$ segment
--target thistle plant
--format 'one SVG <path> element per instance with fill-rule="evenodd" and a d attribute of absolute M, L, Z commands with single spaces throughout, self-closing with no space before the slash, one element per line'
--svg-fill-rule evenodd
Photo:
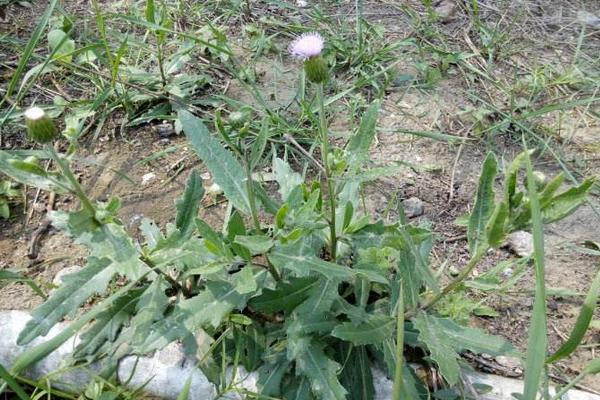
<path fill-rule="evenodd" d="M 336 199 L 335 184 L 333 181 L 332 170 L 330 162 L 330 151 L 327 118 L 324 103 L 324 91 L 323 86 L 328 77 L 328 69 L 326 61 L 321 57 L 325 42 L 321 35 L 315 32 L 304 34 L 292 42 L 289 48 L 291 55 L 303 61 L 303 67 L 307 78 L 316 86 L 317 92 L 317 99 L 319 110 L 319 138 L 321 145 L 321 154 L 325 171 L 325 179 L 327 187 L 330 207 L 329 225 L 330 229 L 330 256 L 332 260 L 336 260 L 337 250 L 336 207 L 335 197 Z"/>
<path fill-rule="evenodd" d="M 58 166 L 60 172 L 48 172 L 0 149 L 0 168 L 13 179 L 39 188 L 75 194 L 83 205 L 76 211 L 56 211 L 50 214 L 53 225 L 90 250 L 84 268 L 65 277 L 64 284 L 36 309 L 17 341 L 21 346 L 31 343 L 68 315 L 78 315 L 63 333 L 20 354 L 9 371 L 15 376 L 80 331 L 80 340 L 71 357 L 75 365 L 106 358 L 112 366 L 125 354 L 147 354 L 179 340 L 188 354 L 197 355 L 199 366 L 221 393 L 237 390 L 238 376 L 227 371 L 229 365 L 258 373 L 257 398 L 298 398 L 332 400 L 375 398 L 372 368 L 382 368 L 394 381 L 394 399 L 431 398 L 430 389 L 403 360 L 406 347 L 418 362 L 437 368 L 445 386 L 460 391 L 462 351 L 494 355 L 519 354 L 507 340 L 461 324 L 436 312 L 435 305 L 446 296 L 460 289 L 490 249 L 501 247 L 509 233 L 534 226 L 539 232 L 541 221 L 549 224 L 570 214 L 585 201 L 594 179 L 558 193 L 565 180 L 562 175 L 536 183 L 530 170 L 529 152 L 522 153 L 505 168 L 504 191 L 496 197 L 495 182 L 500 168 L 494 154 L 488 155 L 484 163 L 467 229 L 470 260 L 456 278 L 443 287 L 438 280 L 429 260 L 435 237 L 428 227 L 407 221 L 398 203 L 398 221 L 373 220 L 360 206 L 359 187 L 370 180 L 390 173 L 390 168 L 366 168 L 381 103 L 377 99 L 363 112 L 360 124 L 343 149 L 330 149 L 323 94 L 329 71 L 322 55 L 325 42 L 319 34 L 303 34 L 290 47 L 290 53 L 302 60 L 305 74 L 315 87 L 319 113 L 318 136 L 323 162 L 326 193 L 322 193 L 320 182 L 308 182 L 284 160 L 274 156 L 272 170 L 279 193 L 270 193 L 251 177 L 265 149 L 270 127 L 267 117 L 252 147 L 244 141 L 250 127 L 243 115 L 231 115 L 227 126 L 217 112 L 214 123 L 220 135 L 213 135 L 202 120 L 183 108 L 176 115 L 191 146 L 231 204 L 220 231 L 197 216 L 204 191 L 199 172 L 191 170 L 185 190 L 175 206 L 175 222 L 162 229 L 146 218 L 140 228 L 143 239 L 137 241 L 127 233 L 118 217 L 120 202 L 117 198 L 104 205 L 88 198 L 69 167 L 69 158 L 58 154 L 52 144 L 58 130 L 41 108 L 25 113 L 30 137 L 44 146 L 50 159 Z M 76 312 L 80 306 L 97 295 L 103 298 L 81 315 Z M 518 177 L 526 164 L 529 178 L 526 190 L 518 186 Z M 198 337 L 205 337 L 207 352 L 199 352 Z M 571 345 L 549 360 L 568 355 Z M 538 358 L 544 362 L 544 347 Z"/>

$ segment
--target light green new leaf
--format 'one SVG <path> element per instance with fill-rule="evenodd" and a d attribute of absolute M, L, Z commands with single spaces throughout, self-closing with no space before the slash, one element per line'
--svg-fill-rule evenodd
<path fill-rule="evenodd" d="M 275 179 L 279 186 L 279 192 L 283 201 L 286 201 L 291 192 L 299 185 L 303 183 L 303 179 L 301 175 L 294 171 L 292 169 L 287 162 L 279 158 L 275 157 L 273 160 L 273 171 Z"/>
<path fill-rule="evenodd" d="M 237 209 L 247 214 L 251 213 L 248 196 L 246 189 L 246 175 L 243 168 L 230 151 L 224 148 L 222 144 L 215 138 L 211 134 L 207 128 L 201 120 L 186 110 L 179 110 L 178 117 L 181 123 L 185 134 L 192 147 L 204 163 L 211 173 L 214 180 L 223 190 L 226 197 Z"/>
<path fill-rule="evenodd" d="M 50 50 L 54 52 L 54 58 L 59 58 L 66 62 L 70 62 L 72 59 L 72 54 L 75 49 L 75 43 L 73 39 L 68 38 L 68 36 L 63 30 L 59 29 L 55 29 L 48 33 L 48 41 Z"/>
<path fill-rule="evenodd" d="M 383 340 L 390 338 L 394 331 L 396 320 L 391 317 L 383 315 L 370 315 L 367 319 L 357 324 L 350 322 L 344 322 L 334 328 L 331 334 L 333 336 L 352 343 L 355 345 L 380 344 Z"/>
<path fill-rule="evenodd" d="M 327 278 L 348 281 L 352 279 L 356 276 L 356 272 L 350 268 L 322 260 L 314 256 L 308 256 L 293 254 L 288 254 L 281 251 L 270 253 L 268 257 L 272 264 L 279 269 L 287 269 L 292 271 L 299 277 L 307 276 L 312 272 L 319 273 Z"/>
<path fill-rule="evenodd" d="M 238 244 L 244 247 L 250 251 L 252 255 L 263 254 L 269 251 L 274 245 L 274 241 L 270 238 L 266 236 L 258 235 L 236 235 L 234 241 L 234 243 Z"/>
<path fill-rule="evenodd" d="M 204 194 L 204 189 L 202 184 L 202 180 L 196 170 L 193 170 L 189 178 L 182 198 L 177 201 L 176 206 L 177 211 L 176 220 L 176 226 L 180 231 L 182 240 L 189 239 L 194 229 L 194 223 L 198 210 L 199 202 L 202 198 Z"/>
<path fill-rule="evenodd" d="M 64 276 L 64 282 L 48 300 L 31 312 L 32 318 L 20 334 L 17 343 L 21 345 L 25 345 L 37 337 L 46 335 L 55 324 L 68 314 L 74 311 L 92 295 L 104 293 L 109 282 L 116 272 L 110 260 L 106 258 L 99 259 L 89 256 L 87 265 L 83 269 Z"/>
<path fill-rule="evenodd" d="M 497 162 L 493 153 L 489 153 L 484 162 L 478 188 L 475 204 L 470 216 L 467 234 L 470 253 L 475 254 L 486 246 L 487 242 L 485 228 L 495 208 L 494 201 L 494 192 L 493 188 L 497 170 Z"/>
<path fill-rule="evenodd" d="M 348 158 L 348 164 L 351 171 L 358 171 L 367 158 L 369 149 L 376 132 L 375 128 L 380 108 L 380 100 L 375 100 L 369 107 L 363 116 L 357 133 L 350 139 L 346 147 L 346 151 Z"/>
<path fill-rule="evenodd" d="M 452 343 L 443 330 L 441 330 L 435 320 L 424 312 L 420 312 L 413 320 L 415 328 L 419 330 L 419 340 L 425 344 L 430 353 L 430 357 L 438 366 L 442 375 L 446 380 L 450 386 L 454 386 L 458 382 L 460 369 L 457 359 L 458 355 L 455 351 Z"/>
<path fill-rule="evenodd" d="M 321 400 L 345 400 L 347 392 L 338 380 L 337 373 L 340 369 L 340 365 L 326 356 L 323 350 L 323 345 L 314 341 L 309 341 L 303 351 L 296 355 L 295 359 L 297 371 L 308 378 L 314 395 Z"/>
<path fill-rule="evenodd" d="M 308 297 L 312 288 L 316 286 L 317 282 L 316 278 L 311 277 L 307 278 L 292 278 L 289 283 L 284 282 L 279 284 L 275 290 L 268 289 L 264 289 L 261 295 L 250 300 L 249 305 L 252 309 L 271 314 L 282 311 L 288 314 Z"/>

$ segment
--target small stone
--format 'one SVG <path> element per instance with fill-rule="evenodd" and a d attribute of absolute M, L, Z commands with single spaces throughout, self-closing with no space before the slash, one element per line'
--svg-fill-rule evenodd
<path fill-rule="evenodd" d="M 457 4 L 456 0 L 443 0 L 437 2 L 434 9 L 435 13 L 441 22 L 445 23 L 451 21 L 455 17 L 457 9 Z"/>
<path fill-rule="evenodd" d="M 218 184 L 214 183 L 213 184 L 208 187 L 207 186 L 206 193 L 209 195 L 214 197 L 223 193 L 223 190 Z"/>
<path fill-rule="evenodd" d="M 505 268 L 501 273 L 501 276 L 506 279 L 510 278 L 512 277 L 514 273 L 513 269 L 509 268 Z"/>
<path fill-rule="evenodd" d="M 448 270 L 449 274 L 454 277 L 458 276 L 460 273 L 460 272 L 456 266 L 452 265 L 448 268 Z"/>
<path fill-rule="evenodd" d="M 142 185 L 144 185 L 144 186 L 148 184 L 153 180 L 157 177 L 156 176 L 155 174 L 151 172 L 152 173 L 148 173 L 142 176 Z"/>
<path fill-rule="evenodd" d="M 420 216 L 424 214 L 424 204 L 422 200 L 416 197 L 412 197 L 403 201 L 404 211 L 407 218 L 412 218 Z"/>
<path fill-rule="evenodd" d="M 509 371 L 516 375 L 520 375 L 522 372 L 521 361 L 518 357 L 500 356 L 496 356 L 495 361 L 501 366 L 506 368 L 507 372 Z"/>
<path fill-rule="evenodd" d="M 533 241 L 533 237 L 530 233 L 523 231 L 519 231 L 509 234 L 507 240 L 507 244 L 508 248 L 520 257 L 529 257 L 533 254 L 534 250 Z"/>
<path fill-rule="evenodd" d="M 173 125 L 173 124 L 167 121 L 163 121 L 161 124 L 156 126 L 155 128 L 157 132 L 161 138 L 168 138 L 177 134 Z"/>
<path fill-rule="evenodd" d="M 585 25 L 593 29 L 600 29 L 600 17 L 589 12 L 583 10 L 579 10 L 577 14 L 577 20 L 584 25 Z"/>
<path fill-rule="evenodd" d="M 308 2 L 304 0 L 297 0 L 296 3 L 297 6 L 301 8 L 307 7 L 308 6 Z"/>

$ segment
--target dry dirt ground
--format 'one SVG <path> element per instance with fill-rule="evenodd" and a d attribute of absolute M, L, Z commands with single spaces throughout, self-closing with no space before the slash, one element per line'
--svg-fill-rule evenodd
<path fill-rule="evenodd" d="M 473 104 L 469 94 L 474 90 L 496 90 L 482 82 L 469 82 L 458 74 L 449 76 L 435 86 L 426 90 L 414 88 L 393 88 L 386 94 L 379 122 L 380 130 L 371 151 L 372 159 L 377 163 L 400 161 L 412 163 L 416 168 L 407 168 L 395 176 L 380 179 L 365 189 L 368 207 L 374 215 L 383 214 L 393 198 L 404 199 L 415 196 L 424 201 L 426 213 L 418 218 L 419 222 L 429 222 L 439 237 L 432 256 L 434 265 L 439 266 L 446 262 L 460 270 L 468 255 L 463 230 L 454 223 L 455 219 L 467 213 L 472 205 L 480 166 L 489 149 L 509 162 L 521 149 L 519 139 L 503 133 L 492 138 L 451 145 L 398 133 L 397 128 L 419 131 L 439 130 L 451 135 L 473 137 L 472 126 L 464 122 L 463 112 Z M 134 236 L 142 217 L 150 217 L 162 226 L 173 219 L 174 202 L 181 192 L 190 170 L 203 167 L 181 136 L 161 137 L 155 127 L 147 126 L 129 131 L 125 138 L 116 137 L 109 125 L 93 147 L 82 152 L 81 157 L 104 167 L 90 166 L 80 162 L 76 169 L 92 197 L 102 201 L 116 195 L 124 199 L 120 217 Z M 568 59 L 576 49 L 580 27 L 576 20 L 576 11 L 584 9 L 600 15 L 600 1 L 565 2 L 556 0 L 514 2 L 524 9 L 526 23 L 512 30 L 511 60 L 526 69 L 536 64 L 562 57 Z M 52 230 L 42 239 L 38 258 L 34 263 L 27 258 L 31 236 L 43 219 L 48 195 L 42 193 L 34 204 L 35 191 L 30 191 L 22 216 L 10 221 L 0 220 L 0 268 L 28 268 L 28 275 L 47 288 L 56 273 L 65 267 L 82 262 L 85 252 L 62 234 Z M 572 247 L 588 240 L 600 242 L 599 217 L 590 206 L 584 206 L 569 218 L 545 228 L 547 284 L 552 287 L 585 294 L 598 268 L 599 258 L 578 253 Z M 552 140 L 569 166 L 577 164 L 582 175 L 599 175 L 600 160 L 594 150 L 600 143 L 599 120 L 590 120 L 580 109 L 563 114 L 549 113 L 539 123 L 555 130 L 559 119 L 562 125 Z M 483 298 L 483 302 L 496 310 L 499 316 L 491 318 L 473 318 L 472 323 L 507 338 L 521 350 L 525 349 L 534 288 L 533 269 L 528 272 L 510 293 Z M 548 311 L 550 348 L 555 351 L 566 338 L 575 321 L 582 297 L 562 295 L 549 297 Z M 365 18 L 383 24 L 397 38 L 409 37 L 414 34 L 401 7 L 409 5 L 424 15 L 423 7 L 415 2 L 365 2 Z M 600 347 L 600 329 L 590 329 L 581 348 L 572 357 L 560 363 L 551 371 L 557 381 L 574 377 L 590 359 L 597 358 Z M 7 284 L 0 290 L 0 309 L 31 309 L 41 302 L 25 284 Z M 219 227 L 226 204 L 221 197 L 203 199 L 201 216 Z M 469 22 L 459 8 L 451 19 L 439 28 L 451 37 L 461 37 Z M 498 262 L 518 258 L 506 248 L 489 255 L 476 272 L 481 274 Z M 332 119 L 331 131 L 341 138 L 348 136 L 348 116 L 339 115 Z M 551 177 L 561 171 L 548 154 L 538 160 L 536 167 Z M 287 94 L 294 92 L 295 79 L 278 76 L 277 87 L 285 92 L 279 99 L 283 105 L 289 100 Z M 272 64 L 266 62 L 259 83 L 267 93 L 273 90 Z M 599 57 L 600 32 L 587 32 L 588 55 Z M 146 164 L 138 163 L 141 159 L 172 146 L 179 146 L 176 152 Z M 600 392 L 600 380 L 596 377 L 581 382 L 584 387 Z M 57 198 L 56 209 L 67 209 L 75 207 L 69 198 Z M 228 95 L 249 101 L 233 81 Z M 348 1 L 335 10 L 342 19 L 353 7 Z M 505 10 L 509 1 L 483 2 L 493 9 Z M 412 72 L 415 66 L 408 59 L 397 67 L 401 72 Z M 504 63 L 497 68 L 507 68 L 507 80 L 515 74 Z M 485 369 L 485 360 L 475 360 L 473 365 Z M 132 183 L 114 171 L 121 171 L 131 179 Z M 17 139 L 4 146 L 19 146 Z M 34 212 L 30 219 L 26 215 L 32 208 Z M 492 368 L 493 372 L 501 373 L 502 369 Z M 508 374 L 519 375 L 513 368 Z"/>

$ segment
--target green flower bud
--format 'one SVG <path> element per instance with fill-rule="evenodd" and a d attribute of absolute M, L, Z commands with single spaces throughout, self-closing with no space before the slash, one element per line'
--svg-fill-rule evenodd
<path fill-rule="evenodd" d="M 306 75 L 311 82 L 316 83 L 322 83 L 326 81 L 328 77 L 328 68 L 327 64 L 323 58 L 319 56 L 309 58 L 304 61 L 304 68 Z"/>
<path fill-rule="evenodd" d="M 33 140 L 41 144 L 50 142 L 56 138 L 58 134 L 57 128 L 54 123 L 46 114 L 44 110 L 38 107 L 33 107 L 25 110 L 25 120 L 28 131 L 29 137 Z"/>

